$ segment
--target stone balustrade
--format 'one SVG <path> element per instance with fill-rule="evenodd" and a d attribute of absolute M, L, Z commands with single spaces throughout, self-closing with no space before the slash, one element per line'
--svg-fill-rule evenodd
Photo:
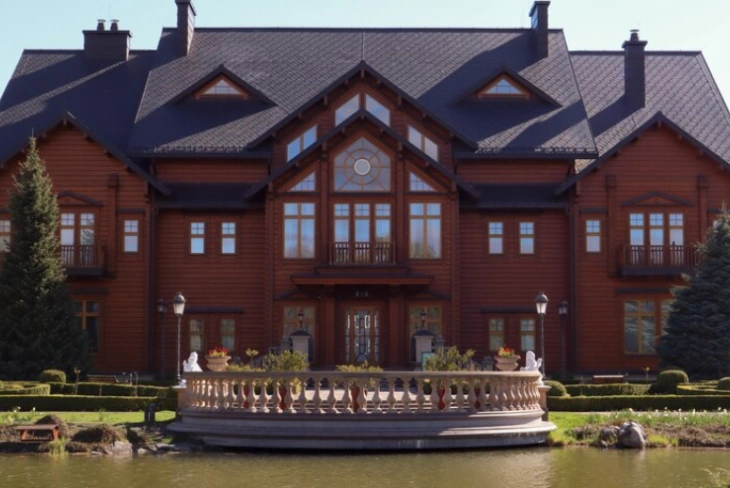
<path fill-rule="evenodd" d="M 187 388 L 181 399 L 181 410 L 191 412 L 220 411 L 233 411 L 266 414 L 312 414 L 316 415 L 349 414 L 357 415 L 372 414 L 459 414 L 483 412 L 516 412 L 541 411 L 539 386 L 540 374 L 536 372 L 438 372 L 424 371 L 360 372 L 309 371 L 295 372 L 185 373 Z"/>

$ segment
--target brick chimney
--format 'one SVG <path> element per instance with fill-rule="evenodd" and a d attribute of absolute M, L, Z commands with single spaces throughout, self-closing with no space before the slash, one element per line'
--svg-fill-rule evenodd
<path fill-rule="evenodd" d="M 177 7 L 177 27 L 176 31 L 177 39 L 177 52 L 178 56 L 187 56 L 191 46 L 195 29 L 195 22 L 196 12 L 192 0 L 175 0 Z"/>
<path fill-rule="evenodd" d="M 548 8 L 550 4 L 550 1 L 535 1 L 530 11 L 529 15 L 531 18 L 531 24 L 537 48 L 538 58 L 541 59 L 548 57 L 549 53 L 549 43 L 548 38 L 549 34 L 548 29 Z"/>
<path fill-rule="evenodd" d="M 129 40 L 132 37 L 130 31 L 119 30 L 119 20 L 112 20 L 110 30 L 106 30 L 106 22 L 103 18 L 97 21 L 96 29 L 83 31 L 84 37 L 84 53 L 87 60 L 118 62 L 127 60 L 129 56 Z"/>
<path fill-rule="evenodd" d="M 645 54 L 645 47 L 648 42 L 639 40 L 639 30 L 632 30 L 629 40 L 624 42 L 622 46 L 624 50 L 625 88 L 625 97 L 629 104 L 634 108 L 644 108 L 646 100 Z"/>

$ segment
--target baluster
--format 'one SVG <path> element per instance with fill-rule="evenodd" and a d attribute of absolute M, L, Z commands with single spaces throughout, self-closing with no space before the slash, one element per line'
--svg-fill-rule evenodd
<path fill-rule="evenodd" d="M 248 412 L 255 412 L 258 410 L 255 405 L 256 402 L 255 391 L 258 381 L 253 379 L 246 379 L 244 384 L 243 389 L 245 396 L 245 404 L 243 405 Z M 249 405 L 246 408 L 245 405 Z"/>
<path fill-rule="evenodd" d="M 306 378 L 306 380 L 303 380 L 300 385 L 300 391 L 298 399 L 299 413 L 308 413 L 311 411 L 307 407 L 308 400 L 307 397 L 307 385 L 310 378 Z"/>
<path fill-rule="evenodd" d="M 457 381 L 456 408 L 457 412 L 464 412 L 464 405 L 465 397 L 463 391 L 466 386 L 466 384 L 460 377 Z"/>
<path fill-rule="evenodd" d="M 369 383 L 368 379 L 363 379 L 365 380 L 360 380 L 360 385 L 359 392 L 357 400 L 358 400 L 358 406 L 357 413 L 367 413 L 367 405 L 366 388 Z"/>
<path fill-rule="evenodd" d="M 467 398 L 468 406 L 468 410 L 478 410 L 479 407 L 477 407 L 478 398 L 476 393 L 478 390 L 479 379 L 473 378 L 465 382 L 469 390 Z"/>
<path fill-rule="evenodd" d="M 430 381 L 431 391 L 430 396 L 429 394 L 431 405 L 430 411 L 433 413 L 437 413 L 439 410 L 440 399 L 439 392 L 440 387 L 439 380 L 435 379 L 432 377 Z"/>
<path fill-rule="evenodd" d="M 211 407 L 214 409 L 220 408 L 219 401 L 220 401 L 219 396 L 219 383 L 217 379 L 211 380 L 212 403 Z"/>
<path fill-rule="evenodd" d="M 280 407 L 281 401 L 280 393 L 279 389 L 280 383 L 280 379 L 272 379 L 272 387 L 273 385 L 271 400 L 272 406 L 271 413 L 281 413 L 282 411 Z"/>
<path fill-rule="evenodd" d="M 490 383 L 488 379 L 481 380 L 481 378 L 478 382 L 480 386 L 480 390 L 478 396 L 480 405 L 479 410 L 484 411 L 488 410 L 488 398 L 489 394 L 487 393 L 487 389 L 490 389 Z"/>
<path fill-rule="evenodd" d="M 388 382 L 389 394 L 387 398 L 387 402 L 389 406 L 387 413 L 396 413 L 396 403 L 395 388 L 395 384 L 396 378 L 392 376 L 388 376 Z"/>
<path fill-rule="evenodd" d="M 285 393 L 283 398 L 284 402 L 284 407 L 283 411 L 287 413 L 295 413 L 293 402 L 294 404 L 294 393 L 296 378 L 290 378 L 283 378 L 284 385 L 284 389 Z"/>
<path fill-rule="evenodd" d="M 350 399 L 352 384 L 353 386 L 353 380 L 350 378 L 343 378 L 343 395 L 342 397 L 343 411 L 350 413 L 354 413 L 351 407 L 353 404 Z"/>
<path fill-rule="evenodd" d="M 321 389 L 321 384 L 322 378 L 318 376 L 315 380 L 315 389 L 313 401 L 315 411 L 320 414 L 325 412 L 321 407 L 322 402 Z"/>
<path fill-rule="evenodd" d="M 489 410 L 496 410 L 497 394 L 496 395 L 497 389 L 497 376 L 490 376 L 489 381 L 490 390 L 488 398 Z"/>
<path fill-rule="evenodd" d="M 448 376 L 445 381 L 444 386 L 445 386 L 444 391 L 443 399 L 444 407 L 443 412 L 451 410 L 451 405 L 453 398 L 451 391 L 451 387 L 453 382 L 451 376 Z"/>
<path fill-rule="evenodd" d="M 373 398 L 372 397 L 373 408 L 373 412 L 382 413 L 381 405 L 383 401 L 380 394 L 380 390 L 381 382 L 382 378 L 379 377 L 374 387 Z"/>
<path fill-rule="evenodd" d="M 329 392 L 327 400 L 328 404 L 328 409 L 326 410 L 330 413 L 340 413 L 336 406 L 337 399 L 335 393 L 336 385 L 336 381 L 333 377 L 328 377 L 328 382 Z"/>
<path fill-rule="evenodd" d="M 412 400 L 410 393 L 410 381 L 405 378 L 401 378 L 403 385 L 403 389 L 402 402 L 403 406 L 402 413 L 415 413 L 410 409 L 410 405 Z"/>
<path fill-rule="evenodd" d="M 426 400 L 425 396 L 423 392 L 423 383 L 424 379 L 421 377 L 417 377 L 416 380 L 417 395 L 416 396 L 417 412 L 422 413 L 425 411 L 424 406 Z"/>
<path fill-rule="evenodd" d="M 258 409 L 259 410 L 265 413 L 271 412 L 268 406 L 269 398 L 267 390 L 268 385 L 266 384 L 270 382 L 273 386 L 273 380 L 262 378 L 261 383 L 260 391 L 257 399 Z"/>

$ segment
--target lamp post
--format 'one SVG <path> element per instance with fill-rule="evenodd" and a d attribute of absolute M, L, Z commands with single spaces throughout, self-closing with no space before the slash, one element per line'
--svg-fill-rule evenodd
<path fill-rule="evenodd" d="M 560 319 L 561 331 L 561 342 L 562 362 L 561 366 L 562 370 L 562 375 L 565 376 L 566 372 L 566 342 L 567 324 L 568 304 L 567 300 L 563 300 L 560 304 L 558 310 L 558 314 Z"/>
<path fill-rule="evenodd" d="M 427 315 L 425 311 L 422 311 L 420 314 L 421 328 L 421 330 L 425 330 L 425 326 Z"/>
<path fill-rule="evenodd" d="M 160 372 L 160 376 L 164 381 L 165 375 L 165 326 L 164 328 L 165 323 L 164 320 L 167 307 L 166 302 L 164 298 L 157 299 L 157 310 L 160 318 L 161 340 L 161 357 Z"/>
<path fill-rule="evenodd" d="M 178 386 L 181 382 L 181 359 L 180 355 L 181 341 L 181 320 L 184 313 L 185 305 L 186 301 L 181 292 L 178 292 L 173 299 L 173 310 L 178 319 L 177 324 L 177 378 Z"/>
<path fill-rule="evenodd" d="M 545 358 L 544 319 L 546 312 L 548 302 L 548 298 L 544 292 L 540 292 L 537 296 L 535 300 L 537 314 L 540 316 L 540 352 L 542 360 L 542 375 L 545 376 L 545 370 L 546 372 L 545 364 L 546 360 Z"/>

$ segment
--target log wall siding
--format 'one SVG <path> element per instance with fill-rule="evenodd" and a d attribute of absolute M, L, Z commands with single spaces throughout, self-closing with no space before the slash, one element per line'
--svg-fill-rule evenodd
<path fill-rule="evenodd" d="M 269 169 L 268 161 L 262 160 L 214 159 L 209 160 L 193 159 L 157 159 L 154 165 L 157 178 L 165 182 L 208 182 L 212 183 L 249 182 L 257 182 L 266 177 Z"/>
<path fill-rule="evenodd" d="M 203 319 L 205 328 L 204 349 L 220 345 L 220 319 L 229 318 L 236 320 L 236 353 L 241 356 L 247 347 L 266 351 L 269 345 L 265 332 L 264 304 L 266 295 L 262 283 L 267 251 L 263 210 L 237 213 L 162 211 L 157 215 L 157 276 L 156 297 L 165 297 L 168 302 L 168 312 L 165 319 L 166 359 L 168 370 L 176 365 L 174 359 L 177 321 L 172 311 L 171 298 L 180 290 L 187 299 L 186 310 L 182 322 L 182 354 L 185 358 L 189 353 L 189 319 Z M 221 251 L 221 222 L 235 222 L 237 226 L 236 255 L 222 255 Z M 205 254 L 193 255 L 189 253 L 190 222 L 205 222 Z M 194 311 L 215 308 L 242 309 L 242 312 L 211 313 Z"/>
<path fill-rule="evenodd" d="M 564 181 L 568 172 L 571 162 L 564 160 L 508 160 L 500 159 L 486 160 L 459 160 L 457 169 L 459 176 L 472 183 L 546 183 L 555 182 L 557 186 Z"/>
<path fill-rule="evenodd" d="M 490 354 L 488 350 L 488 318 L 505 318 L 505 345 L 520 350 L 520 319 L 535 319 L 536 329 L 536 346 L 539 350 L 539 319 L 535 312 L 535 298 L 540 291 L 544 291 L 550 300 L 545 321 L 545 343 L 546 363 L 551 371 L 557 371 L 561 363 L 561 334 L 557 311 L 558 304 L 569 296 L 568 249 L 566 238 L 568 234 L 568 218 L 563 210 L 519 214 L 496 212 L 462 212 L 460 216 L 459 271 L 460 281 L 461 343 L 464 348 L 474 348 L 478 359 Z M 519 224 L 522 220 L 535 222 L 535 255 L 523 255 L 519 253 Z M 504 253 L 500 255 L 488 254 L 488 222 L 504 222 Z M 509 312 L 484 313 L 483 308 L 498 308 L 514 310 Z"/>
<path fill-rule="evenodd" d="M 640 299 L 667 300 L 673 298 L 668 291 L 672 286 L 685 284 L 679 277 L 621 277 L 616 271 L 617 264 L 616 247 L 629 241 L 629 213 L 637 212 L 683 213 L 685 245 L 690 245 L 702 239 L 712 218 L 707 209 L 720 208 L 730 192 L 730 175 L 669 129 L 655 127 L 647 131 L 613 158 L 581 181 L 576 202 L 576 313 L 577 341 L 576 348 L 577 370 L 604 372 L 641 371 L 646 367 L 657 369 L 657 357 L 652 354 L 624 354 L 623 301 Z M 585 247 L 585 221 L 589 219 L 600 220 L 602 227 L 601 254 L 588 254 Z M 657 192 L 684 200 L 689 206 L 656 199 L 625 207 L 621 204 L 651 193 Z M 705 191 L 697 180 L 709 182 Z M 667 234 L 665 216 L 665 239 Z"/>
<path fill-rule="evenodd" d="M 96 368 L 101 371 L 142 370 L 146 368 L 147 353 L 146 340 L 147 335 L 146 290 L 147 275 L 146 260 L 149 250 L 145 244 L 145 233 L 148 205 L 146 199 L 147 185 L 139 176 L 128 170 L 118 161 L 111 157 L 97 144 L 89 140 L 77 129 L 70 127 L 59 127 L 38 141 L 39 152 L 46 165 L 55 192 L 70 191 L 101 202 L 101 207 L 89 206 L 84 208 L 84 203 L 69 197 L 61 200 L 74 206 L 61 205 L 61 212 L 70 209 L 79 212 L 87 208 L 96 214 L 96 243 L 117 251 L 107 259 L 115 271 L 112 278 L 71 278 L 69 282 L 74 299 L 101 301 L 100 338 L 99 353 L 93 356 Z M 139 220 L 140 236 L 139 253 L 126 255 L 122 254 L 123 222 L 126 218 Z M 0 208 L 7 208 L 8 192 L 13 185 L 12 175 L 16 173 L 19 159 L 8 163 L 0 173 Z M 138 209 L 141 213 L 109 215 L 112 208 Z M 118 177 L 118 187 L 109 189 L 110 174 Z"/>

